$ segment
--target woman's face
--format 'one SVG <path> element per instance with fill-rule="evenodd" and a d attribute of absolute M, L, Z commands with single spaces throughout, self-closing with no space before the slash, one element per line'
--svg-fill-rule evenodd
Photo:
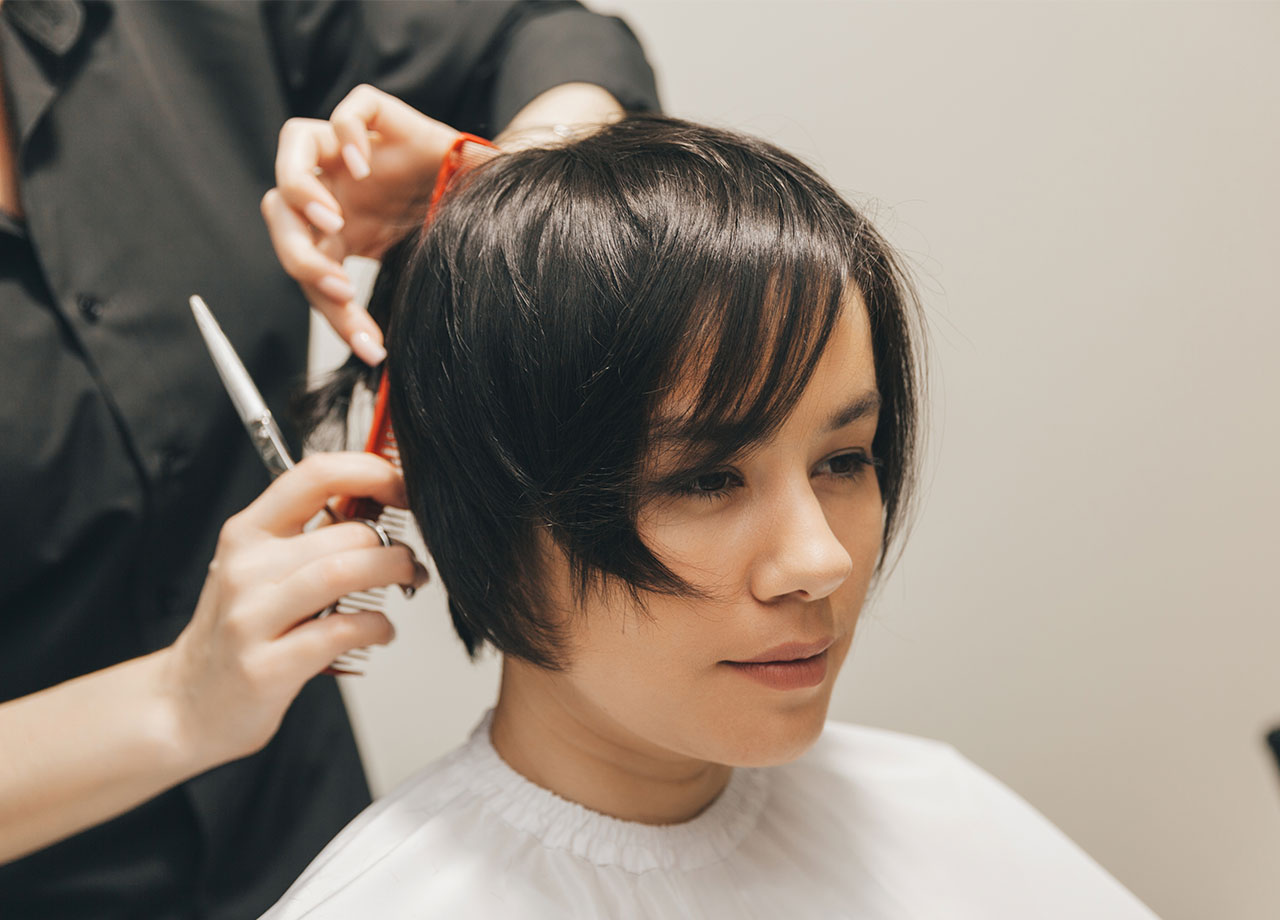
<path fill-rule="evenodd" d="M 858 299 L 845 309 L 800 401 L 774 436 L 745 458 L 687 481 L 681 491 L 656 498 L 643 509 L 639 522 L 642 539 L 674 572 L 713 595 L 712 600 L 649 595 L 648 614 L 638 611 L 623 591 L 592 595 L 582 610 L 566 616 L 568 666 L 563 672 L 544 672 L 546 689 L 579 724 L 611 745 L 668 760 L 672 755 L 737 766 L 764 765 L 794 760 L 816 740 L 823 726 L 833 685 L 850 647 L 859 612 L 881 548 L 882 502 L 871 454 L 879 404 L 866 309 Z M 553 596 L 562 602 L 569 597 L 568 567 L 558 552 L 551 571 Z M 667 473 L 661 452 L 654 458 L 656 476 Z M 681 406 L 674 404 L 663 409 L 678 414 Z"/>

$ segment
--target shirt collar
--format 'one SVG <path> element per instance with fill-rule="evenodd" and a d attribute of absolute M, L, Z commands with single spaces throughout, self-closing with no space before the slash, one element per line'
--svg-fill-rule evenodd
<path fill-rule="evenodd" d="M 88 29 L 89 11 L 85 4 L 71 0 L 6 0 L 0 7 L 0 45 L 3 49 L 3 65 L 15 146 L 21 150 L 40 119 L 57 94 L 64 62 Z"/>
<path fill-rule="evenodd" d="M 74 45 L 82 33 L 85 17 L 84 5 L 78 0 L 23 0 L 16 2 L 11 1 L 0 4 L 0 11 L 16 28 L 48 51 L 59 56 L 66 54 Z"/>
<path fill-rule="evenodd" d="M 26 233 L 25 223 L 18 218 L 3 211 L 0 211 L 0 235 L 5 235 L 20 238 L 26 238 Z"/>

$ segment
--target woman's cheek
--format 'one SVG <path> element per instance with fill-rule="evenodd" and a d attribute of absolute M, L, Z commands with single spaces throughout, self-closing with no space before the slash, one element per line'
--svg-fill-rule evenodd
<path fill-rule="evenodd" d="M 689 631 L 698 629 L 703 622 L 699 603 L 691 599 L 649 594 L 647 610 L 637 609 L 628 592 L 616 590 L 587 612 L 572 661 L 571 670 L 580 688 L 600 698 L 623 702 L 635 698 L 651 700 L 665 688 L 683 681 L 690 666 L 690 657 L 696 654 L 700 640 Z"/>
<path fill-rule="evenodd" d="M 745 572 L 754 551 L 753 536 L 768 531 L 752 520 L 748 503 L 729 500 L 713 503 L 703 499 L 686 498 L 675 501 L 640 522 L 641 537 L 654 553 L 677 574 L 696 586 L 715 593 L 732 595 L 737 587 L 745 581 Z"/>
<path fill-rule="evenodd" d="M 829 526 L 851 557 L 854 567 L 854 576 L 873 567 L 882 547 L 884 510 L 878 483 L 872 478 L 846 495 L 833 494 L 824 501 Z"/>

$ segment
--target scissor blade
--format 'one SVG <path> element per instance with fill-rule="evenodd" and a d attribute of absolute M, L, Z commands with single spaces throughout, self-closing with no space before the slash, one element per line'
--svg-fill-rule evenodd
<path fill-rule="evenodd" d="M 201 296 L 193 295 L 188 299 L 191 309 L 222 381 L 256 449 L 271 473 L 277 475 L 293 466 L 282 436 L 266 403 L 240 359 Z"/>
<path fill-rule="evenodd" d="M 219 374 L 239 416 L 246 425 L 262 417 L 269 409 L 244 366 L 206 304 L 200 296 L 194 294 L 189 300 L 192 311 Z"/>

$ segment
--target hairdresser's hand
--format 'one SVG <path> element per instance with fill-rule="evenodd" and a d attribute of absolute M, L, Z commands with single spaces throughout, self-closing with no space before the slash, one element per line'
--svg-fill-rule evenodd
<path fill-rule="evenodd" d="M 331 454 L 310 458 L 272 484 L 261 497 L 226 524 L 192 621 L 172 646 L 0 704 L 0 863 L 23 856 L 122 813 L 196 774 L 264 747 L 304 682 L 351 648 L 390 641 L 393 630 L 381 613 L 339 614 L 316 620 L 311 616 L 345 592 L 393 583 L 421 583 L 427 575 L 403 547 L 382 548 L 369 528 L 355 522 L 301 534 L 302 527 L 332 494 L 367 495 L 392 504 L 404 502 L 402 479 L 386 462 L 368 454 Z"/>
<path fill-rule="evenodd" d="M 395 630 L 383 614 L 375 612 L 343 613 L 314 620 L 314 614 L 347 593 L 390 584 L 422 584 L 428 574 L 405 546 L 382 547 L 371 529 L 355 521 L 327 526 L 303 534 L 302 528 L 333 495 L 370 496 L 389 505 L 404 506 L 403 480 L 390 464 L 370 454 L 341 453 L 312 456 L 274 482 L 258 499 L 224 525 L 194 617 L 167 653 L 165 672 L 180 741 L 194 763 L 209 766 L 258 751 L 273 736 L 287 708 L 305 682 L 328 667 L 335 658 L 355 648 L 391 642 Z"/>
<path fill-rule="evenodd" d="M 444 156 L 459 133 L 372 86 L 358 86 L 336 107 L 329 120 L 290 119 L 281 130 L 275 167 L 277 187 L 265 193 L 261 206 L 275 250 L 286 271 L 300 283 L 310 303 L 322 313 L 339 334 L 367 364 L 376 365 L 385 357 L 381 330 L 353 300 L 355 292 L 341 262 L 348 254 L 379 258 L 389 245 L 404 235 L 423 214 Z"/>

